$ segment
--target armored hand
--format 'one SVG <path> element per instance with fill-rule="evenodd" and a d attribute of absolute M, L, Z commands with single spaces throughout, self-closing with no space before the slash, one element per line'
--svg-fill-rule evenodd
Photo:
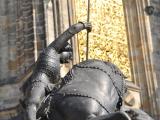
<path fill-rule="evenodd" d="M 84 22 L 79 22 L 79 23 L 72 26 L 67 30 L 72 34 L 75 34 L 79 32 L 84 29 L 88 30 L 86 31 L 91 31 L 92 27 L 91 23 L 87 22 L 83 23 Z"/>
<path fill-rule="evenodd" d="M 73 52 L 72 48 L 70 44 L 69 44 L 63 49 L 62 49 L 60 53 L 61 53 L 60 56 L 60 62 L 61 64 L 68 63 L 69 63 L 70 59 L 71 61 L 73 57 Z"/>
<path fill-rule="evenodd" d="M 92 26 L 91 25 L 90 23 L 86 22 L 87 23 L 80 22 L 78 23 L 73 25 L 69 28 L 57 38 L 56 37 L 55 41 L 54 41 L 48 46 L 50 47 L 54 47 L 58 53 L 67 45 L 67 41 L 76 34 L 80 32 L 80 31 L 85 29 L 89 31 L 91 31 Z"/>

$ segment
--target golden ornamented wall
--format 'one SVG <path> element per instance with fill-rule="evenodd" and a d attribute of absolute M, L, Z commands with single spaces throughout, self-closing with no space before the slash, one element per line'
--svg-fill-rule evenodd
<path fill-rule="evenodd" d="M 125 22 L 124 18 L 123 5 L 122 0 L 91 0 L 90 6 L 90 23 L 91 21 L 93 27 L 92 31 L 89 35 L 89 58 L 93 58 L 98 59 L 109 61 L 117 65 L 130 80 L 130 65 L 128 57 L 128 46 L 125 27 Z M 87 1 L 85 0 L 76 0 L 75 5 L 76 3 L 76 16 L 77 22 L 80 21 L 87 21 Z M 86 32 L 81 32 L 78 37 L 80 53 L 80 61 L 81 61 L 85 60 L 86 48 Z"/>

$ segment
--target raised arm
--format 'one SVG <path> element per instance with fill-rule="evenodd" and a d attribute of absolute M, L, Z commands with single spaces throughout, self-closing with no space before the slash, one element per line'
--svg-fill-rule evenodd
<path fill-rule="evenodd" d="M 36 63 L 35 70 L 34 68 L 33 73 L 29 79 L 29 84 L 27 87 L 24 85 L 25 97 L 26 108 L 28 120 L 36 120 L 36 114 L 37 108 L 42 99 L 45 97 L 45 90 L 49 83 L 55 83 L 60 80 L 60 54 L 66 46 L 67 45 L 67 41 L 73 36 L 79 32 L 84 29 L 91 30 L 91 24 L 89 23 L 84 23 L 80 22 L 78 23 L 73 25 L 69 28 L 56 39 L 45 49 L 43 51 L 40 55 Z"/>

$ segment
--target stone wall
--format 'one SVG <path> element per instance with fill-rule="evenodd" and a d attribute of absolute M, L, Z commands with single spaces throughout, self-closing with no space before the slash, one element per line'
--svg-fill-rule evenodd
<path fill-rule="evenodd" d="M 4 1 L 2 0 L 0 4 L 1 5 L 0 16 L 0 37 L 1 35 L 0 42 L 0 55 L 1 53 L 0 60 L 0 66 L 1 64 L 0 73 L 0 85 L 4 84 L 8 84 L 17 82 L 25 73 L 28 69 L 33 64 L 34 60 L 34 51 L 33 53 L 34 47 L 34 37 L 33 33 L 32 10 L 32 1 L 12 1 L 8 0 Z"/>
<path fill-rule="evenodd" d="M 31 0 L 0 0 L 0 67 L 0 120 L 10 120 L 8 119 L 17 120 L 23 120 L 23 116 L 22 109 L 20 105 L 19 100 L 24 97 L 19 89 L 22 85 L 25 80 L 30 76 L 33 64 L 34 64 L 37 57 L 42 50 L 42 49 L 46 47 L 48 43 L 52 42 L 57 36 L 69 27 L 73 23 L 72 4 L 72 0 Z M 66 65 L 68 69 L 71 64 Z M 47 3 L 50 1 L 50 7 Z M 49 27 L 53 25 L 51 30 Z M 48 35 L 50 31 L 51 36 Z M 67 71 L 66 67 L 63 66 Z"/>
<path fill-rule="evenodd" d="M 35 60 L 34 55 L 34 42 L 33 25 L 32 4 L 32 0 L 1 0 L 0 3 L 0 118 L 1 120 L 5 119 L 9 119 L 11 116 L 13 117 L 17 115 L 17 111 L 19 107 L 19 100 L 22 96 L 22 94 L 19 89 L 23 81 L 22 80 L 30 70 L 30 69 L 33 64 Z"/>

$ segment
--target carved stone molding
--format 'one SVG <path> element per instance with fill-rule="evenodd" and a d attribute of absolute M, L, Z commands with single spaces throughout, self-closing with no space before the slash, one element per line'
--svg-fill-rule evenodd
<path fill-rule="evenodd" d="M 127 80 L 126 79 L 126 84 L 128 88 L 127 93 L 125 96 L 124 102 L 127 107 L 136 108 L 140 108 L 141 107 L 140 92 L 140 88 L 132 82 Z"/>
<path fill-rule="evenodd" d="M 124 5 L 124 9 L 126 24 L 127 33 L 129 50 L 129 55 L 131 66 L 131 72 L 134 83 L 140 87 L 141 105 L 142 109 L 143 109 L 148 113 L 155 117 L 155 119 L 158 119 L 160 114 L 160 106 L 158 106 L 159 97 L 160 97 L 158 94 L 157 96 L 157 90 L 160 86 L 158 83 L 159 80 L 158 77 L 160 75 L 160 71 L 158 71 L 158 69 L 160 70 L 160 66 L 158 65 L 157 67 L 157 63 L 159 63 L 158 55 L 155 55 L 154 48 L 155 50 L 155 46 L 157 46 L 155 52 L 160 51 L 160 44 L 157 43 L 160 42 L 160 40 L 156 37 L 158 37 L 159 29 L 155 24 L 159 24 L 160 20 L 155 16 L 149 16 L 145 11 L 146 6 L 148 6 L 152 3 L 148 2 L 151 0 L 123 0 Z M 154 2 L 156 1 L 158 2 L 158 0 L 153 0 Z M 155 4 L 157 7 L 158 5 Z"/>

